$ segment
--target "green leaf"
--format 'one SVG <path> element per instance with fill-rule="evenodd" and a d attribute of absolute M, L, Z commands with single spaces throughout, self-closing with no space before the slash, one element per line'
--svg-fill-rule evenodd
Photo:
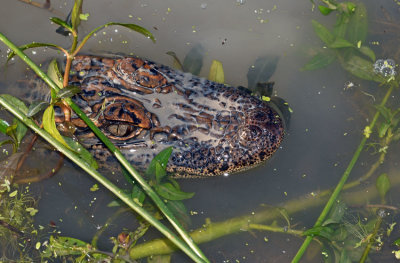
<path fill-rule="evenodd" d="M 384 81 L 386 80 L 381 76 L 377 74 L 373 71 L 373 65 L 371 61 L 365 59 L 355 55 L 351 55 L 347 60 L 341 63 L 343 68 L 352 74 L 362 79 L 375 81 L 380 83 Z"/>
<path fill-rule="evenodd" d="M 165 183 L 157 185 L 154 186 L 156 192 L 162 197 L 168 200 L 177 200 L 175 201 L 182 200 L 192 198 L 194 195 L 194 193 L 187 193 L 180 190 L 176 188 L 170 183 L 166 182 L 168 183 Z"/>
<path fill-rule="evenodd" d="M 193 47 L 190 50 L 186 56 L 185 56 L 182 67 L 183 67 L 183 71 L 188 72 L 189 72 L 195 75 L 199 75 L 200 72 L 203 65 L 203 57 L 204 59 L 205 50 L 201 44 L 198 44 Z"/>
<path fill-rule="evenodd" d="M 326 44 L 329 46 L 335 39 L 335 38 L 331 32 L 324 26 L 315 20 L 312 20 L 312 23 L 314 30 L 319 38 Z"/>
<path fill-rule="evenodd" d="M 113 25 L 116 25 L 124 27 L 130 29 L 143 35 L 150 39 L 154 42 L 155 42 L 155 39 L 152 33 L 146 29 L 138 25 L 134 24 L 120 23 L 111 22 L 104 25 L 104 27 L 105 27 Z"/>
<path fill-rule="evenodd" d="M 390 123 L 385 122 L 381 124 L 378 129 L 378 133 L 380 138 L 383 138 L 385 135 L 387 131 L 391 125 Z"/>
<path fill-rule="evenodd" d="M 392 243 L 395 244 L 393 245 L 400 246 L 400 238 L 396 240 Z"/>
<path fill-rule="evenodd" d="M 313 70 L 320 69 L 327 66 L 333 62 L 334 60 L 335 62 L 336 57 L 334 53 L 328 50 L 325 50 L 318 53 L 302 68 L 300 69 L 303 71 L 309 70 Z"/>
<path fill-rule="evenodd" d="M 19 119 L 15 118 L 13 120 L 13 125 L 16 125 L 15 133 L 17 142 L 18 147 L 19 146 L 23 138 L 28 130 L 28 129 L 25 124 L 20 121 Z"/>
<path fill-rule="evenodd" d="M 138 204 L 141 206 L 142 206 L 144 201 L 146 197 L 146 195 L 143 191 L 138 185 L 134 185 L 132 189 L 131 196 L 132 200 L 133 200 Z"/>
<path fill-rule="evenodd" d="M 159 153 L 153 158 L 148 167 L 146 173 L 146 175 L 155 175 L 156 173 L 156 163 L 158 163 L 162 166 L 160 167 L 166 168 L 169 159 L 173 149 L 172 145 L 171 147 L 166 148 Z"/>
<path fill-rule="evenodd" d="M 69 98 L 81 92 L 81 88 L 77 86 L 70 85 L 58 90 L 60 91 L 56 94 L 56 98 L 62 99 L 67 98 Z"/>
<path fill-rule="evenodd" d="M 72 10 L 71 17 L 71 25 L 74 30 L 76 30 L 80 23 L 81 19 L 80 20 L 80 15 L 82 12 L 82 6 L 83 0 L 75 0 L 75 2 Z"/>
<path fill-rule="evenodd" d="M 46 131 L 53 137 L 65 146 L 70 149 L 71 149 L 65 141 L 64 139 L 59 132 L 56 127 L 55 120 L 55 115 L 54 108 L 51 104 L 44 112 L 43 117 L 43 126 Z"/>
<path fill-rule="evenodd" d="M 173 62 L 173 67 L 179 70 L 183 71 L 183 67 L 182 64 L 177 56 L 175 52 L 171 51 L 167 51 L 169 52 L 166 52 L 166 54 L 172 57 L 173 57 L 174 61 Z"/>
<path fill-rule="evenodd" d="M 221 62 L 217 60 L 213 60 L 212 63 L 209 74 L 208 79 L 211 81 L 223 84 L 225 80 L 224 79 L 224 72 L 223 67 Z"/>
<path fill-rule="evenodd" d="M 90 189 L 91 192 L 95 192 L 99 190 L 99 188 L 98 184 L 94 184 Z"/>
<path fill-rule="evenodd" d="M 354 47 L 354 45 L 348 41 L 340 37 L 337 37 L 329 46 L 329 48 L 339 48 Z"/>
<path fill-rule="evenodd" d="M 80 14 L 79 17 L 81 20 L 87 21 L 89 16 L 91 15 L 88 13 L 84 13 L 86 14 Z"/>
<path fill-rule="evenodd" d="M 158 184 L 160 184 L 161 180 L 165 177 L 167 173 L 166 172 L 166 166 L 163 167 L 160 163 L 161 162 L 156 162 L 155 164 L 156 170 L 156 174 L 155 172 L 156 178 L 157 185 Z"/>
<path fill-rule="evenodd" d="M 59 46 L 54 44 L 46 43 L 42 43 L 32 42 L 32 43 L 24 45 L 19 46 L 19 48 L 22 52 L 23 51 L 27 49 L 39 47 L 47 47 L 56 49 L 61 50 L 62 50 L 62 47 Z M 12 51 L 8 54 L 7 58 L 7 62 L 13 57 L 17 54 L 13 51 Z"/>
<path fill-rule="evenodd" d="M 15 190 L 9 194 L 9 197 L 14 197 L 18 194 L 18 190 Z M 29 212 L 29 211 L 28 210 L 28 212 Z"/>
<path fill-rule="evenodd" d="M 325 226 L 317 226 L 303 232 L 303 235 L 306 236 L 312 236 L 310 237 L 318 236 L 323 237 L 329 240 L 331 240 L 334 231 L 332 228 Z"/>
<path fill-rule="evenodd" d="M 6 133 L 6 134 L 15 140 L 18 140 L 15 137 L 15 133 L 17 126 L 14 122 L 13 124 L 8 127 L 7 126 Z"/>
<path fill-rule="evenodd" d="M 168 178 L 169 182 L 177 189 L 180 189 L 180 185 L 179 184 L 176 180 L 172 178 Z"/>
<path fill-rule="evenodd" d="M 322 226 L 326 226 L 330 224 L 338 224 L 342 222 L 342 220 L 347 208 L 345 203 L 340 201 L 336 201 L 329 214 L 327 218 L 323 223 Z"/>
<path fill-rule="evenodd" d="M 370 58 L 372 62 L 375 62 L 376 61 L 376 57 L 374 51 L 369 48 L 370 47 L 365 46 L 361 46 L 358 50 L 363 54 Z"/>
<path fill-rule="evenodd" d="M 97 162 L 89 151 L 85 148 L 78 142 L 69 137 L 62 137 L 68 145 L 74 152 L 78 154 L 79 158 L 86 162 L 92 168 L 97 170 L 98 168 L 98 164 Z"/>
<path fill-rule="evenodd" d="M 0 95 L 2 98 L 12 105 L 12 107 L 16 108 L 26 115 L 28 111 L 28 109 L 24 102 L 15 97 L 8 94 L 4 94 Z"/>
<path fill-rule="evenodd" d="M 382 173 L 377 179 L 376 184 L 377 189 L 382 200 L 384 199 L 387 193 L 391 186 L 389 178 L 386 173 Z"/>
<path fill-rule="evenodd" d="M 121 203 L 119 201 L 115 200 L 113 201 L 111 201 L 111 202 L 107 204 L 107 207 L 120 207 L 121 205 Z"/>
<path fill-rule="evenodd" d="M 374 105 L 374 106 L 384 118 L 387 122 L 390 122 L 392 117 L 392 115 L 390 109 L 384 106 L 378 105 Z"/>
<path fill-rule="evenodd" d="M 29 207 L 25 209 L 27 210 L 25 211 L 29 212 L 30 216 L 35 216 L 37 214 L 38 210 L 32 207 Z"/>
<path fill-rule="evenodd" d="M 88 253 L 91 247 L 88 243 L 85 242 L 75 238 L 61 236 L 53 237 L 55 236 L 50 236 L 49 244 L 47 247 L 45 254 L 50 256 L 54 254 L 58 256 L 79 255 L 86 253 Z"/>
<path fill-rule="evenodd" d="M 355 3 L 351 2 L 345 2 L 348 14 L 349 13 L 353 13 L 356 9 L 356 7 L 357 7 Z"/>
<path fill-rule="evenodd" d="M 344 12 L 341 12 L 338 16 L 336 22 L 335 27 L 334 25 L 333 33 L 335 37 L 339 37 L 343 38 L 345 37 L 349 21 L 349 14 Z"/>
<path fill-rule="evenodd" d="M 55 17 L 51 17 L 50 20 L 54 23 L 58 25 L 67 29 L 68 31 L 73 32 L 73 28 L 67 23 L 63 20 L 59 18 Z"/>
<path fill-rule="evenodd" d="M 50 63 L 47 70 L 47 74 L 53 82 L 55 82 L 60 89 L 63 87 L 63 77 L 59 68 L 59 67 L 58 63 L 56 59 L 53 59 Z"/>
<path fill-rule="evenodd" d="M 155 39 L 151 32 L 150 32 L 146 29 L 135 24 L 131 24 L 119 23 L 112 22 L 105 24 L 98 27 L 94 29 L 82 39 L 80 46 L 84 45 L 92 35 L 96 33 L 98 31 L 106 27 L 114 25 L 117 25 L 125 27 L 142 34 L 148 38 L 150 38 L 154 43 L 155 41 Z"/>
<path fill-rule="evenodd" d="M 368 23 L 367 18 L 367 11 L 365 5 L 360 2 L 358 2 L 353 13 L 351 14 L 350 19 L 348 26 L 346 37 L 351 43 L 355 44 L 359 41 L 360 41 L 364 42 L 366 38 L 367 34 Z M 352 8 L 351 6 L 348 8 Z"/>
<path fill-rule="evenodd" d="M 267 83 L 275 71 L 279 60 L 279 57 L 275 55 L 268 55 L 266 56 L 258 57 L 254 63 L 249 67 L 247 75 L 248 87 L 248 89 L 254 91 L 256 90 L 259 83 Z"/>
<path fill-rule="evenodd" d="M 333 11 L 335 10 L 330 8 L 329 8 L 325 6 L 320 5 L 318 7 L 320 12 L 322 12 L 320 13 L 324 15 L 328 15 Z"/>
<path fill-rule="evenodd" d="M 10 125 L 5 120 L 1 119 L 0 120 L 0 132 L 4 134 L 7 134 L 7 129 Z"/>
<path fill-rule="evenodd" d="M 35 101 L 29 106 L 27 115 L 28 117 L 32 117 L 49 106 L 49 103 L 45 101 Z"/>
<path fill-rule="evenodd" d="M 50 63 L 47 70 L 47 74 L 52 81 L 56 83 L 59 88 L 62 89 L 63 87 L 63 77 L 61 71 L 60 71 L 58 63 L 56 59 L 53 59 Z M 53 104 L 57 99 L 56 95 L 56 91 L 53 89 L 51 89 L 51 100 Z"/>

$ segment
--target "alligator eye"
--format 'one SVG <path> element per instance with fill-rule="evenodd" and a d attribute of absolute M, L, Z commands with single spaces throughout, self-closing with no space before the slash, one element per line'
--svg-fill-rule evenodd
<path fill-rule="evenodd" d="M 143 130 L 143 128 L 129 124 L 125 124 L 121 123 L 123 124 L 111 124 L 109 125 L 103 130 L 107 137 L 111 139 L 113 139 L 121 141 L 130 139 L 139 136 Z"/>
<path fill-rule="evenodd" d="M 111 135 L 119 137 L 123 137 L 130 133 L 132 130 L 130 125 L 124 124 L 112 124 L 107 127 L 107 130 Z"/>

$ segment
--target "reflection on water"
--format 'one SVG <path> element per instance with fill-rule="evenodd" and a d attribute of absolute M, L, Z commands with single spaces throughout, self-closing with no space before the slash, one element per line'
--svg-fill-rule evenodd
<path fill-rule="evenodd" d="M 369 106 L 379 102 L 384 92 L 377 84 L 351 77 L 335 63 L 323 70 L 303 72 L 299 71 L 314 53 L 311 47 L 323 45 L 312 30 L 310 20 L 315 19 L 325 24 L 334 23 L 335 16 L 325 17 L 311 10 L 309 2 L 284 0 L 276 1 L 135 1 L 123 1 L 85 0 L 84 11 L 89 13 L 88 21 L 82 23 L 80 33 L 87 33 L 96 26 L 111 21 L 139 24 L 151 30 L 157 39 L 155 44 L 140 36 L 125 29 L 110 27 L 98 33 L 85 47 L 83 53 L 100 55 L 109 54 L 137 55 L 171 66 L 173 61 L 166 51 L 174 51 L 180 59 L 197 43 L 201 43 L 206 49 L 203 68 L 199 75 L 206 77 L 212 60 L 216 59 L 223 62 L 226 82 L 235 86 L 248 86 L 247 71 L 258 56 L 279 56 L 278 66 L 271 80 L 275 82 L 274 90 L 277 95 L 287 100 L 294 111 L 291 120 L 290 129 L 280 150 L 264 165 L 243 173 L 206 179 L 183 180 L 180 185 L 185 192 L 196 192 L 195 198 L 185 201 L 186 208 L 190 209 L 193 229 L 202 226 L 208 217 L 214 222 L 245 214 L 255 213 L 261 206 L 281 204 L 307 194 L 316 195 L 321 190 L 336 185 L 360 141 L 365 127 L 375 111 Z M 94 234 L 118 208 L 110 208 L 106 205 L 115 199 L 103 189 L 90 191 L 95 182 L 67 161 L 60 173 L 50 179 L 29 187 L 42 189 L 38 212 L 35 218 L 37 224 L 46 225 L 53 221 L 62 234 L 90 241 Z M 289 262 L 303 240 L 293 236 L 268 232 L 253 231 L 227 237 L 202 245 L 207 255 L 216 262 Z M 48 22 L 48 17 L 53 16 L 49 11 L 32 7 L 13 0 L 4 0 L 0 9 L 0 30 L 16 43 L 21 44 L 33 41 L 50 42 L 66 46 L 70 42 L 66 38 L 54 33 L 56 27 Z M 26 66 L 15 58 L 7 68 L 1 67 L 1 93 L 8 92 L 18 94 L 17 90 L 5 86 L 15 87 L 15 82 L 24 79 Z M 374 26 L 367 43 L 382 43 L 372 46 L 378 58 L 390 58 L 400 61 L 395 55 L 391 56 L 384 32 L 390 32 L 389 27 L 384 29 Z M 370 21 L 384 21 L 387 15 L 399 16 L 394 3 L 378 3 L 385 6 L 385 16 L 374 1 L 366 1 Z M 138 225 L 133 215 L 126 213 L 115 221 L 102 237 L 117 236 L 125 227 L 133 231 Z M 290 222 L 298 229 L 311 227 L 320 212 L 319 208 L 290 215 Z M 362 153 L 361 160 L 352 173 L 353 178 L 362 176 L 376 160 L 376 155 L 371 155 L 371 151 Z M 27 53 L 38 63 L 43 63 L 50 58 L 62 56 L 48 49 L 40 48 Z M 52 1 L 53 7 L 66 15 L 71 7 L 70 1 Z M 380 168 L 384 172 L 389 172 L 399 165 L 391 151 L 385 162 L 386 169 Z M 391 60 L 381 60 L 378 69 L 390 75 L 395 70 Z M 31 162 L 43 169 L 49 163 L 45 157 L 33 154 Z M 99 247 L 109 250 L 111 245 L 107 237 L 99 240 Z M 4 45 L 0 43 L 0 63 L 4 63 L 7 49 Z M 174 258 L 174 262 L 187 262 L 187 258 L 181 254 Z M 283 218 L 278 225 L 288 225 Z M 368 181 L 366 185 L 373 185 L 374 181 Z M 157 236 L 155 231 L 149 235 Z M 346 83 L 353 83 L 350 88 Z"/>

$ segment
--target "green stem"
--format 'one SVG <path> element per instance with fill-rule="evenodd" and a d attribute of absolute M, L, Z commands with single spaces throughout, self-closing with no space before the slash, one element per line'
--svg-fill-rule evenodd
<path fill-rule="evenodd" d="M 379 216 L 379 217 L 376 223 L 375 224 L 373 232 L 370 238 L 369 238 L 367 246 L 366 246 L 360 259 L 359 263 L 364 263 L 367 259 L 372 246 L 375 241 L 375 238 L 378 233 L 378 232 L 383 221 L 383 218 Z"/>
<path fill-rule="evenodd" d="M 73 40 L 71 48 L 69 53 L 72 54 L 73 54 L 76 49 L 78 42 L 78 37 L 76 31 L 74 31 L 73 34 Z"/>
<path fill-rule="evenodd" d="M 340 180 L 320 215 L 317 220 L 313 227 L 321 226 L 333 205 L 338 197 L 350 174 L 359 157 L 361 152 L 363 149 L 368 138 L 364 136 L 360 143 L 351 160 Z M 307 236 L 302 245 L 293 259 L 292 263 L 300 262 L 299 261 L 309 245 L 313 238 L 312 236 Z M 380 104 L 383 107 L 386 103 L 396 85 L 392 81 L 389 88 Z M 379 111 L 377 111 L 374 116 L 369 126 L 370 130 L 372 131 L 380 115 Z"/>
<path fill-rule="evenodd" d="M 69 53 L 67 53 L 65 70 L 64 75 L 63 82 L 63 86 L 62 88 L 67 86 L 68 84 L 69 77 L 72 61 L 74 59 L 74 55 L 70 55 L 73 54 L 74 54 L 75 51 L 78 43 L 78 38 L 76 30 L 74 28 L 73 35 L 73 40 L 71 48 Z"/>
<path fill-rule="evenodd" d="M 10 112 L 21 121 L 36 133 L 48 142 L 85 171 L 105 187 L 109 190 L 141 216 L 156 228 L 172 242 L 181 249 L 196 262 L 203 262 L 203 260 L 196 255 L 185 243 L 170 230 L 143 208 L 132 200 L 129 195 L 125 193 L 110 181 L 80 159 L 74 152 L 70 150 L 44 130 L 39 127 L 36 123 L 23 114 L 20 110 L 14 108 L 12 104 L 2 97 L 0 95 L 0 105 Z"/>
<path fill-rule="evenodd" d="M 249 224 L 249 229 L 263 230 L 271 232 L 280 233 L 289 234 L 297 236 L 301 236 L 303 235 L 303 231 L 292 229 L 290 228 L 286 229 L 283 227 L 279 227 L 267 225 L 259 224 Z"/>
<path fill-rule="evenodd" d="M 90 128 L 94 133 L 108 148 L 116 157 L 122 165 L 133 177 L 141 186 L 147 194 L 154 202 L 167 219 L 169 220 L 171 224 L 194 252 L 203 260 L 198 262 L 209 262 L 205 255 L 203 253 L 193 241 L 172 213 L 165 204 L 155 192 L 140 175 L 130 164 L 119 150 L 112 143 L 86 115 L 70 98 L 65 99 L 65 101 L 71 108 Z M 0 32 L 0 40 L 6 44 L 11 49 L 41 78 L 53 89 L 57 92 L 59 91 L 59 87 L 24 53 L 14 44 Z"/>

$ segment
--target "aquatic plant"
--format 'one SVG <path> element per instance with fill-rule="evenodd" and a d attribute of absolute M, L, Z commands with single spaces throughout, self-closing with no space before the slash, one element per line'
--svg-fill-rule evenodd
<path fill-rule="evenodd" d="M 340 3 L 328 0 L 321 0 L 322 4 L 317 6 L 323 15 L 328 15 L 333 11 L 337 12 L 337 21 L 332 31 L 328 29 L 317 21 L 313 20 L 312 23 L 316 34 L 326 45 L 327 49 L 321 51 L 316 55 L 304 66 L 303 70 L 315 70 L 326 66 L 336 60 L 338 60 L 342 67 L 350 73 L 362 79 L 378 82 L 382 86 L 387 87 L 387 91 L 380 104 L 376 106 L 377 110 L 370 123 L 364 130 L 364 135 L 360 143 L 336 187 L 332 193 L 323 210 L 312 228 L 306 232 L 307 237 L 291 262 L 298 262 L 309 245 L 315 236 L 324 236 L 323 232 L 331 230 L 326 224 L 328 215 L 339 198 L 340 193 L 344 188 L 353 168 L 372 133 L 377 129 L 380 138 L 384 137 L 386 143 L 394 138 L 399 140 L 398 118 L 390 117 L 397 115 L 397 111 L 391 112 L 385 105 L 391 95 L 392 91 L 399 86 L 399 79 L 397 78 L 395 69 L 396 65 L 393 60 L 377 60 L 373 51 L 368 47 L 364 45 L 367 33 L 367 14 L 365 6 L 361 3 L 346 2 Z M 360 260 L 360 262 L 365 262 L 375 237 L 380 227 L 383 217 L 379 217 L 377 221 Z M 377 178 L 377 187 L 381 195 L 382 202 L 384 203 L 386 193 L 390 186 L 390 182 L 385 174 Z M 348 262 L 348 251 L 342 250 L 339 256 L 341 262 Z M 385 117 L 385 122 L 379 124 L 378 119 L 381 115 Z M 390 128 L 389 135 L 386 131 Z M 314 1 L 311 2 L 315 5 Z"/>
<path fill-rule="evenodd" d="M 10 262 L 17 260 L 20 262 L 25 262 L 37 260 L 40 258 L 40 254 L 36 247 L 39 244 L 40 232 L 34 225 L 34 217 L 37 212 L 37 202 L 29 191 L 29 187 L 24 188 L 20 187 L 17 188 L 11 185 L 5 191 L 1 193 L 0 204 L 0 261 L 5 262 Z"/>

